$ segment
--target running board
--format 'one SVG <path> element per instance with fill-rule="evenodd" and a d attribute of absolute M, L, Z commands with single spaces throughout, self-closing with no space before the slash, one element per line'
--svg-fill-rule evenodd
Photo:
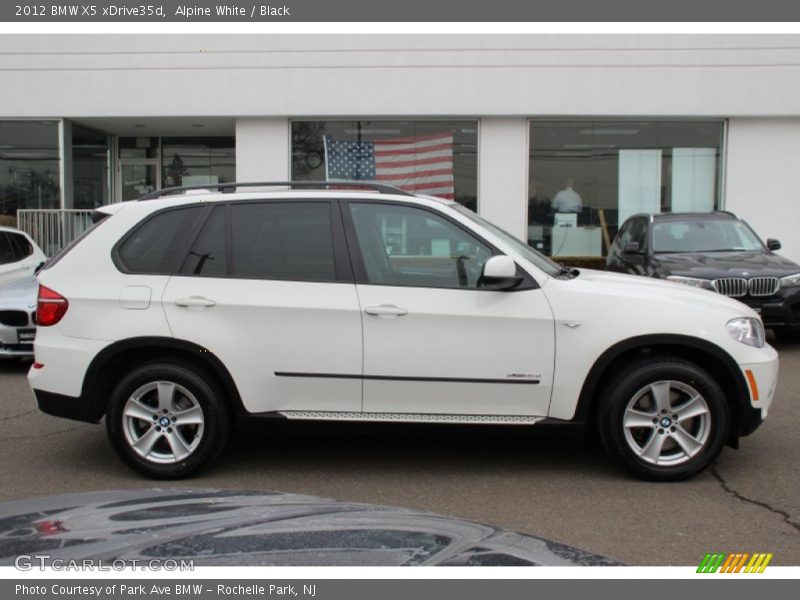
<path fill-rule="evenodd" d="M 396 422 L 431 423 L 449 423 L 502 424 L 532 425 L 545 419 L 545 417 L 506 415 L 462 415 L 440 414 L 410 413 L 349 412 L 339 411 L 279 411 L 280 415 L 293 420 L 324 420 L 347 421 Z"/>

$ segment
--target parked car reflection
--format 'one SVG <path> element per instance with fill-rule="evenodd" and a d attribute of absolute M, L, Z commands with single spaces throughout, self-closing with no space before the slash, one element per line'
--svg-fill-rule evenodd
<path fill-rule="evenodd" d="M 413 510 L 343 502 L 308 496 L 282 493 L 231 491 L 140 490 L 72 494 L 0 503 L 0 565 L 11 565 L 16 556 L 46 551 L 51 560 L 147 561 L 154 559 L 193 560 L 196 566 L 223 565 L 351 565 L 355 566 L 450 565 L 530 565 L 615 565 L 610 559 L 550 541 L 486 525 Z"/>

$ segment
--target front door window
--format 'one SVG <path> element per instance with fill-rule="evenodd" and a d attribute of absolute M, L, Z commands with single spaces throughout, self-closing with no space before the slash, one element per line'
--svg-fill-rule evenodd
<path fill-rule="evenodd" d="M 492 254 L 492 248 L 452 223 L 430 211 L 412 207 L 384 204 L 350 203 L 350 210 L 364 270 L 362 279 L 365 283 L 402 286 L 477 289 L 483 265 Z"/>

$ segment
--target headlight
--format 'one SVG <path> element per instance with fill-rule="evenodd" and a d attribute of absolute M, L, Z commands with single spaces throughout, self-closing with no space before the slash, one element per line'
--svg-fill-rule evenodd
<path fill-rule="evenodd" d="M 795 274 L 787 276 L 780 279 L 781 287 L 789 287 L 800 286 L 800 273 Z"/>
<path fill-rule="evenodd" d="M 765 333 L 763 325 L 760 319 L 754 318 L 741 317 L 730 320 L 726 326 L 726 330 L 733 339 L 739 342 L 758 348 L 762 348 L 765 344 Z"/>
<path fill-rule="evenodd" d="M 704 289 L 715 291 L 713 286 L 710 280 L 680 276 L 667 276 L 666 280 Z"/>

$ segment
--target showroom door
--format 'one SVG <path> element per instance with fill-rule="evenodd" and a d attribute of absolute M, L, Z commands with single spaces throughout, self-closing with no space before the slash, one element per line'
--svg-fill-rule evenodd
<path fill-rule="evenodd" d="M 117 197 L 122 201 L 133 200 L 160 188 L 160 172 L 158 159 L 119 159 L 119 175 L 117 179 Z"/>
<path fill-rule="evenodd" d="M 498 251 L 438 212 L 414 206 L 384 203 L 344 202 L 343 212 L 356 276 L 363 326 L 364 348 L 364 412 L 491 416 L 546 416 L 552 387 L 554 351 L 553 315 L 542 292 L 531 279 L 517 291 L 493 291 L 481 287 L 478 282 L 484 262 Z"/>

